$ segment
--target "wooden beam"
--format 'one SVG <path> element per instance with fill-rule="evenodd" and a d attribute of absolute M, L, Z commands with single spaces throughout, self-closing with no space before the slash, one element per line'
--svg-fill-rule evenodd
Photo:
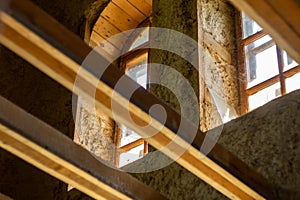
<path fill-rule="evenodd" d="M 70 139 L 48 125 L 27 113 L 0 96 L 0 146 L 10 152 L 30 163 L 42 170 L 59 179 L 74 186 L 83 192 L 96 199 L 118 199 L 122 200 L 129 199 L 166 199 L 149 187 L 143 184 L 131 176 L 124 172 L 119 171 L 108 166 L 99 161 L 90 153 L 76 144 Z"/>
<path fill-rule="evenodd" d="M 287 51 L 289 55 L 299 63 L 300 63 L 300 30 L 299 26 L 300 22 L 300 8 L 299 1 L 293 0 L 262 0 L 258 1 L 250 0 L 230 0 L 235 6 L 246 13 L 250 17 L 257 22 L 263 27 L 265 32 L 270 34 L 278 45 L 283 49 Z"/>
<path fill-rule="evenodd" d="M 257 199 L 272 198 L 274 190 L 261 176 L 251 169 L 231 153 L 217 144 L 206 157 L 199 150 L 206 135 L 199 130 L 191 146 L 186 141 L 186 135 L 194 125 L 185 119 L 181 119 L 180 115 L 160 101 L 141 87 L 133 94 L 127 109 L 126 102 L 131 97 L 126 97 L 126 91 L 114 91 L 114 87 L 123 73 L 115 67 L 111 66 L 107 68 L 103 76 L 98 80 L 93 74 L 99 67 L 99 62 L 103 63 L 110 64 L 107 60 L 94 52 L 95 56 L 99 58 L 98 62 L 92 63 L 88 66 L 83 66 L 87 69 L 82 69 L 82 73 L 77 74 L 81 64 L 90 49 L 78 38 L 76 38 L 69 32 L 43 12 L 29 2 L 24 0 L 9 0 L 1 2 L 9 2 L 9 6 L 2 5 L 2 9 L 0 16 L 2 27 L 2 31 L 0 37 L 0 42 L 12 50 L 52 78 L 57 81 L 68 89 L 89 100 L 95 100 L 96 106 L 104 113 L 112 117 L 118 122 L 137 132 L 153 146 L 161 151 L 184 167 L 231 199 Z M 151 116 L 147 113 L 150 107 L 157 104 L 162 106 L 166 109 L 167 117 L 166 122 L 162 124 L 162 120 L 159 115 Z M 158 133 L 153 136 L 136 126 L 134 126 L 128 118 L 123 116 L 122 113 L 127 113 L 128 108 L 132 118 L 138 124 L 143 126 L 150 124 L 149 128 L 153 131 Z M 112 100 L 119 106 L 118 115 L 112 116 L 111 105 Z M 137 84 L 129 78 L 125 78 L 127 88 L 138 88 Z M 177 150 L 182 150 L 185 152 L 178 158 L 176 154 Z M 183 125 L 184 130 L 179 131 L 179 125 Z M 80 84 L 74 85 L 76 77 Z M 95 95 L 93 89 L 97 85 Z M 57 27 L 53 30 L 47 27 Z M 176 133 L 181 136 L 176 138 Z"/>

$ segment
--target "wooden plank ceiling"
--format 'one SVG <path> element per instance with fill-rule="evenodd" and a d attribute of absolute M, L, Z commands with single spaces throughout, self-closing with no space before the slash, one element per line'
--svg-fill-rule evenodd
<path fill-rule="evenodd" d="M 122 49 L 124 44 L 128 37 L 129 36 L 124 34 L 121 38 L 111 38 L 113 35 L 123 33 L 121 32 L 129 30 L 135 28 L 148 17 L 150 16 L 152 9 L 152 0 L 112 0 L 103 11 L 94 26 L 92 30 L 91 36 L 89 42 L 90 46 L 94 47 L 98 46 L 101 42 L 106 41 L 106 42 L 102 44 L 99 50 L 101 54 L 108 58 L 112 57 L 119 54 Z"/>

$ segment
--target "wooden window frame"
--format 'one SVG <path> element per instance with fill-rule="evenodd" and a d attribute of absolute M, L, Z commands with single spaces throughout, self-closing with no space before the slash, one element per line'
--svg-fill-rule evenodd
<path fill-rule="evenodd" d="M 249 112 L 249 102 L 248 98 L 258 92 L 276 83 L 280 83 L 280 89 L 281 95 L 285 95 L 287 93 L 286 90 L 285 80 L 300 72 L 300 68 L 299 64 L 290 69 L 284 71 L 283 50 L 279 48 L 273 39 L 253 49 L 252 51 L 257 51 L 256 54 L 262 52 L 275 44 L 276 48 L 277 60 L 279 73 L 276 75 L 266 80 L 251 87 L 247 88 L 248 81 L 247 80 L 247 71 L 245 50 L 245 46 L 246 46 L 260 39 L 268 34 L 262 30 L 255 33 L 247 37 L 243 38 L 243 24 L 242 13 L 238 10 L 236 10 L 236 24 L 237 29 L 236 33 L 238 46 L 237 44 L 238 68 L 239 72 L 240 92 L 240 96 L 241 114 L 245 114 L 245 113 Z"/>
<path fill-rule="evenodd" d="M 130 62 L 136 58 L 145 54 L 147 54 L 147 84 L 146 88 L 149 92 L 150 88 L 149 79 L 150 78 L 149 74 L 150 70 L 149 71 L 150 55 L 150 48 L 147 47 L 149 47 L 150 35 L 149 36 L 149 40 L 146 42 L 129 51 L 128 51 L 132 45 L 135 40 L 141 32 L 142 31 L 134 31 L 129 37 L 127 41 L 129 45 L 125 45 L 123 49 L 123 52 L 128 52 L 123 54 L 122 53 L 119 64 L 121 70 L 125 72 L 132 67 L 127 67 L 126 65 Z M 129 151 L 143 144 L 144 144 L 144 153 L 143 151 L 144 156 L 149 153 L 148 152 L 148 142 L 141 138 L 122 146 L 121 147 L 122 131 L 119 124 L 116 124 L 116 139 L 115 144 L 117 148 L 115 159 L 115 163 L 116 167 L 119 167 L 120 160 L 120 156 L 121 154 Z M 137 27 L 140 28 L 147 27 L 151 27 L 150 17 L 146 19 Z M 140 30 L 142 29 L 137 29 Z"/>

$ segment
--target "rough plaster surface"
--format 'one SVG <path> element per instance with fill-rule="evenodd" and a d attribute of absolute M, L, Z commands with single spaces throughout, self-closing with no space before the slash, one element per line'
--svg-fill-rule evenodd
<path fill-rule="evenodd" d="M 239 96 L 239 89 L 237 76 L 236 57 L 235 26 L 235 21 L 234 8 L 225 0 L 199 0 L 199 25 L 203 31 L 200 35 L 199 42 L 203 41 L 203 45 L 205 53 L 201 55 L 202 61 L 200 64 L 205 83 L 201 78 L 200 85 L 200 105 L 201 109 L 200 118 L 200 125 L 201 130 L 206 131 L 219 125 L 226 120 L 239 114 L 240 107 Z M 215 105 L 217 100 L 222 102 L 217 103 L 223 108 L 228 107 L 224 110 L 219 108 L 219 113 Z M 214 91 L 215 97 L 211 95 L 210 91 Z"/>
<path fill-rule="evenodd" d="M 152 49 L 150 53 L 150 58 L 152 63 L 159 63 L 171 67 L 179 72 L 187 80 L 194 91 L 195 95 L 186 96 L 186 89 L 181 82 L 183 80 L 175 74 L 170 72 L 164 67 L 154 70 L 150 68 L 150 76 L 158 80 L 158 82 L 164 83 L 170 86 L 175 86 L 175 90 L 179 91 L 180 95 L 175 95 L 171 90 L 159 85 L 151 85 L 149 90 L 160 99 L 164 101 L 178 112 L 190 118 L 198 115 L 196 107 L 198 103 L 199 87 L 198 88 L 199 77 L 196 69 L 188 62 L 183 59 L 185 58 L 190 59 L 195 59 L 190 57 L 191 52 L 186 51 L 183 45 L 182 50 L 184 58 L 182 58 L 175 54 L 155 49 Z M 190 9 L 196 7 L 196 0 L 182 1 L 175 1 L 165 0 L 157 1 L 153 0 L 153 22 L 152 26 L 166 28 L 175 30 L 185 34 L 193 39 L 197 42 L 197 9 Z M 181 106 L 185 106 L 185 110 L 181 110 L 179 101 L 182 101 Z M 176 39 L 180 41 L 180 38 Z M 158 43 L 160 41 L 154 41 Z"/>
<path fill-rule="evenodd" d="M 116 149 L 114 143 L 115 134 L 114 127 L 115 125 L 113 120 L 103 114 L 97 113 L 93 109 L 85 100 L 79 97 L 78 102 L 76 121 L 76 132 L 75 134 L 78 138 L 74 137 L 75 142 L 79 143 L 82 146 L 91 152 L 96 156 L 109 162 L 113 164 L 115 157 L 115 151 Z"/>
<path fill-rule="evenodd" d="M 169 199 L 219 199 L 226 199 L 226 197 L 221 194 L 198 178 L 176 163 L 172 163 L 171 165 L 156 171 L 142 174 L 132 174 L 137 178 L 160 192 Z M 153 0 L 153 26 L 163 27 L 173 29 L 185 33 L 197 41 L 198 37 L 198 27 L 197 4 L 196 0 L 183 1 L 173 0 Z M 196 70 L 184 60 L 173 54 L 156 50 L 151 50 L 151 62 L 162 63 L 166 65 L 171 66 L 181 73 L 189 80 L 197 95 L 199 95 L 199 77 Z M 165 88 L 156 86 L 151 88 L 151 92 L 161 99 L 168 103 L 172 107 L 180 113 L 180 106 L 178 105 L 178 101 L 173 94 Z M 155 76 L 159 75 L 159 78 L 163 81 L 172 81 L 176 80 L 176 77 L 171 77 L 162 70 L 159 72 L 155 72 Z M 219 74 L 222 70 L 231 73 L 230 70 L 219 67 L 215 69 L 210 68 L 210 66 L 206 66 L 206 70 L 219 70 L 214 73 L 215 76 L 219 76 Z M 203 105 L 202 108 L 207 109 L 207 113 L 211 112 L 211 108 L 207 106 Z M 185 101 L 193 111 L 194 105 L 190 104 L 190 101 Z M 216 23 L 215 30 L 218 26 L 219 19 L 216 18 Z M 218 1 L 212 1 L 211 4 L 218 4 Z M 194 112 L 186 112 L 192 116 L 193 116 Z M 205 121 L 205 123 L 210 122 L 211 118 Z M 214 15 L 214 9 L 210 15 Z M 222 42 L 227 40 L 222 38 Z M 218 122 L 213 124 L 217 126 Z M 217 63 L 217 59 L 213 60 Z M 229 13 L 224 13 L 225 15 Z"/>
<path fill-rule="evenodd" d="M 300 91 L 297 91 L 273 101 L 225 125 L 222 133 L 219 139 L 219 143 L 227 149 L 232 152 L 252 168 L 257 170 L 261 174 L 276 188 L 277 199 L 299 199 L 300 192 L 299 188 L 300 182 Z"/>

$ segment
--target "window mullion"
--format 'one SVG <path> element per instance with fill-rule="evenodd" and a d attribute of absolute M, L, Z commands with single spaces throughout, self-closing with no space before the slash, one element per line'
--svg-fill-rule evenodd
<path fill-rule="evenodd" d="M 267 34 L 263 32 L 263 30 L 260 31 L 252 35 L 247 37 L 247 38 L 242 39 L 242 44 L 245 46 L 250 44 L 263 37 L 267 35 Z"/>
<path fill-rule="evenodd" d="M 280 81 L 280 75 L 277 75 L 267 80 L 252 87 L 247 89 L 246 92 L 248 96 L 250 96 L 270 86 Z"/>
<path fill-rule="evenodd" d="M 283 74 L 284 78 L 288 78 L 293 76 L 294 75 L 298 73 L 300 73 L 300 66 L 298 66 L 300 65 L 296 66 L 288 70 L 283 72 Z"/>
<path fill-rule="evenodd" d="M 276 47 L 277 57 L 279 72 L 280 83 L 281 89 L 281 93 L 282 95 L 286 94 L 286 92 L 285 77 L 283 75 L 284 62 L 283 61 L 283 53 L 281 49 L 277 46 Z"/>
<path fill-rule="evenodd" d="M 144 140 L 145 139 L 141 138 L 137 140 L 136 140 L 125 145 L 119 148 L 119 151 L 122 152 L 127 152 L 136 147 L 141 146 L 139 145 L 144 144 Z"/>
<path fill-rule="evenodd" d="M 240 113 L 243 114 L 247 113 L 248 111 L 248 95 L 246 94 L 247 82 L 246 67 L 245 60 L 244 43 L 242 39 L 243 34 L 242 25 L 242 19 L 241 14 L 239 10 L 235 10 L 236 19 L 236 23 L 237 47 L 237 55 L 238 59 L 237 61 L 239 74 L 238 75 L 239 82 L 240 102 L 241 107 L 240 109 Z"/>

